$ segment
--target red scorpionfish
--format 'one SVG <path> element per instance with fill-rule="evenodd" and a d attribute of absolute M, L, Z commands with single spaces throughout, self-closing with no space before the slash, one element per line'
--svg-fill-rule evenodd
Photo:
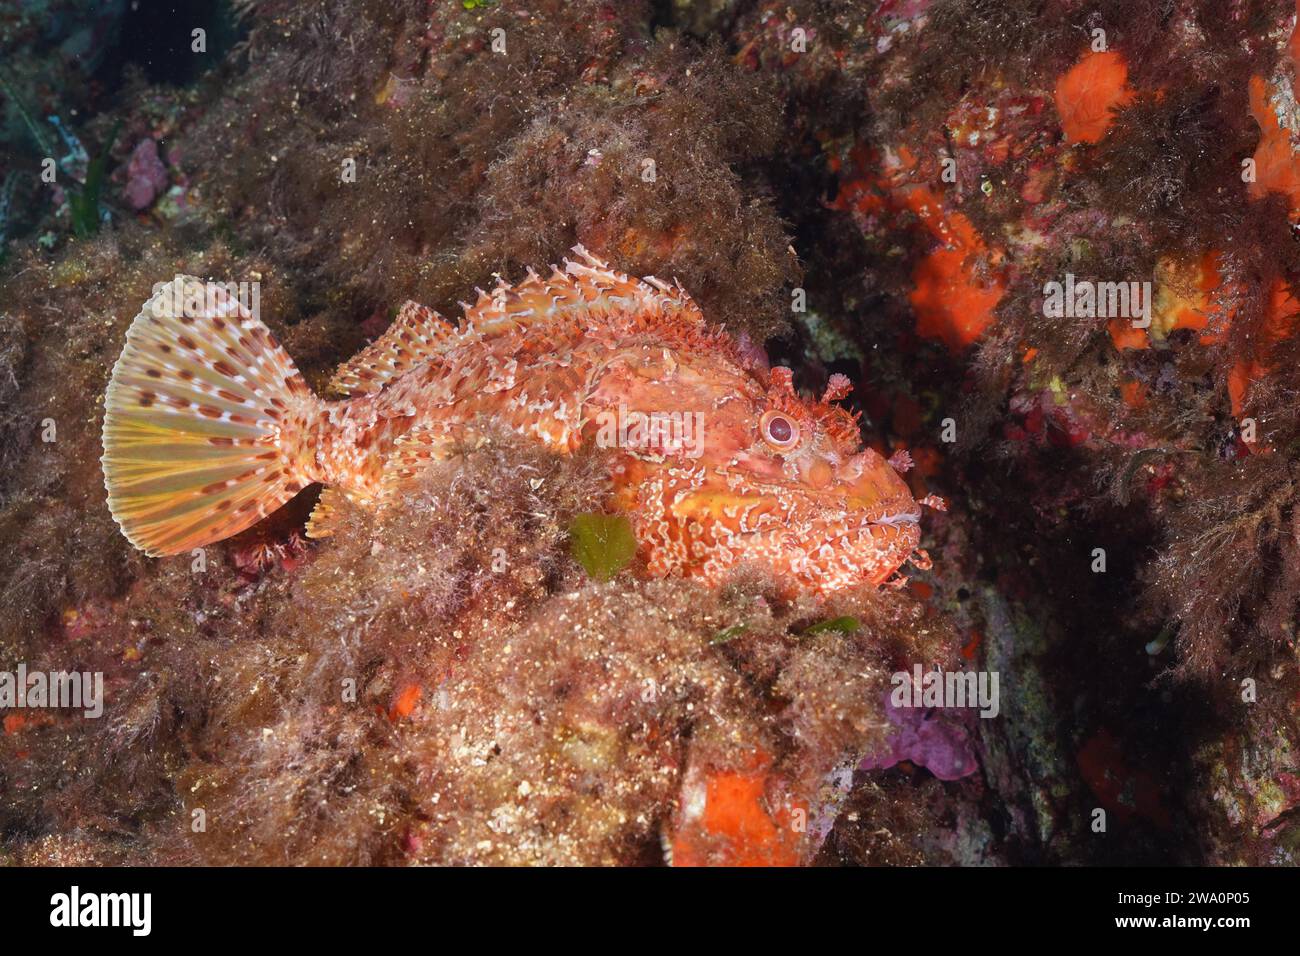
<path fill-rule="evenodd" d="M 920 507 L 897 472 L 909 464 L 905 454 L 888 461 L 862 445 L 855 417 L 833 403 L 851 391 L 846 377 L 834 375 L 820 401 L 806 401 L 793 390 L 790 371 L 748 356 L 721 328 L 710 327 L 682 286 L 615 273 L 579 245 L 564 268 L 480 295 L 458 327 L 427 308 L 408 301 L 386 333 L 337 370 L 330 388 L 349 397 L 332 402 L 313 395 L 290 358 L 229 287 L 184 276 L 159 286 L 132 324 L 107 390 L 102 459 L 110 511 L 131 543 L 153 556 L 175 554 L 229 537 L 254 524 L 315 481 L 327 485 L 307 526 L 309 538 L 330 535 L 341 496 L 371 509 L 394 504 L 423 468 L 456 453 L 484 417 L 566 454 L 591 441 L 610 449 L 612 504 L 630 518 L 649 573 L 718 581 L 741 562 L 764 566 L 789 590 L 825 593 L 859 583 L 882 584 L 908 559 L 924 568 L 926 555 L 918 549 Z"/>

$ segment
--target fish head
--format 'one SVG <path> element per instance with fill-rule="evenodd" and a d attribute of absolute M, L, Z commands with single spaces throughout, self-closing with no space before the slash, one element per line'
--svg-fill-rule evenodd
<path fill-rule="evenodd" d="M 694 402 L 696 432 L 690 440 L 627 467 L 626 476 L 637 488 L 633 512 L 639 514 L 638 531 L 654 572 L 688 574 L 718 581 L 734 565 L 746 563 L 764 566 L 797 589 L 826 593 L 859 584 L 881 584 L 918 550 L 920 507 L 896 468 L 873 449 L 863 447 L 856 417 L 836 403 L 852 389 L 846 376 L 834 375 L 820 401 L 807 400 L 794 391 L 790 369 L 776 367 L 762 375 L 708 374 L 708 369 L 675 369 L 673 393 L 656 392 L 661 404 L 682 413 Z"/>

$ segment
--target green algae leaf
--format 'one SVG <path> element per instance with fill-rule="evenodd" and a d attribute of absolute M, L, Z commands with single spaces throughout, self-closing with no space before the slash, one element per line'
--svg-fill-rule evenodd
<path fill-rule="evenodd" d="M 748 625 L 744 624 L 739 624 L 724 629 L 713 636 L 709 642 L 711 646 L 728 642 L 748 630 Z"/>
<path fill-rule="evenodd" d="M 576 516 L 570 525 L 571 549 L 573 556 L 592 578 L 603 581 L 609 580 L 630 563 L 635 554 L 637 543 L 630 523 L 625 516 L 594 513 L 585 513 Z"/>
<path fill-rule="evenodd" d="M 122 124 L 120 120 L 114 124 L 102 149 L 89 165 L 84 183 L 78 190 L 70 191 L 68 201 L 75 234 L 80 238 L 87 238 L 97 233 L 101 223 L 100 196 L 111 149 L 118 135 Z"/>
<path fill-rule="evenodd" d="M 831 631 L 837 631 L 848 634 L 858 630 L 861 625 L 857 618 L 850 616 L 843 616 L 814 624 L 803 631 L 806 636 Z"/>
<path fill-rule="evenodd" d="M 9 100 L 14 106 L 24 124 L 32 136 L 43 156 L 51 157 L 55 155 L 55 145 L 47 133 L 35 119 L 12 85 L 6 79 L 4 74 L 0 72 L 0 91 L 4 92 Z"/>

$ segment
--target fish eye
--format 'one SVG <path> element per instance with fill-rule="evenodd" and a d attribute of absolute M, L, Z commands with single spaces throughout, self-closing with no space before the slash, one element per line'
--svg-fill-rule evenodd
<path fill-rule="evenodd" d="M 780 451 L 788 450 L 796 445 L 799 440 L 799 430 L 797 426 L 788 416 L 776 411 L 768 411 L 763 416 L 760 422 L 760 433 L 764 440 L 775 449 Z"/>

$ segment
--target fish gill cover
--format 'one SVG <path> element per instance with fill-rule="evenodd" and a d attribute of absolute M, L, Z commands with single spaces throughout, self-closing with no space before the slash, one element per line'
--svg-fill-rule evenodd
<path fill-rule="evenodd" d="M 1300 396 L 1296 8 L 1283 0 L 937 0 L 734 2 L 275 0 L 141 4 L 48 0 L 0 8 L 0 861 L 7 863 L 462 864 L 1293 863 L 1300 852 L 1296 616 L 1300 593 Z M 98 676 L 72 708 L 55 675 Z"/>

